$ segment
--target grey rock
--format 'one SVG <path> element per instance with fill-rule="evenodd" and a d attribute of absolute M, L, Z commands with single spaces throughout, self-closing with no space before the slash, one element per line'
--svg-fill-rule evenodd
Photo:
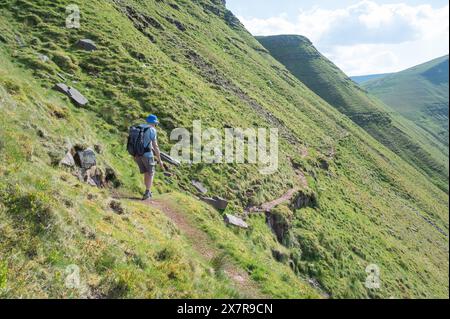
<path fill-rule="evenodd" d="M 224 221 L 228 224 L 241 228 L 247 229 L 249 227 L 247 223 L 245 221 L 238 217 L 232 215 L 226 214 L 224 217 Z"/>
<path fill-rule="evenodd" d="M 66 85 L 62 83 L 59 83 L 54 86 L 54 89 L 62 93 L 67 94 L 68 94 L 69 90 L 69 87 Z"/>
<path fill-rule="evenodd" d="M 95 42 L 89 39 L 80 39 L 76 44 L 77 47 L 84 50 L 89 51 L 93 51 L 97 50 L 97 46 L 96 46 Z"/>
<path fill-rule="evenodd" d="M 206 197 L 201 197 L 200 199 L 205 202 L 209 204 L 215 208 L 219 210 L 224 210 L 226 209 L 228 205 L 228 201 L 222 198 L 216 196 L 212 198 Z"/>
<path fill-rule="evenodd" d="M 50 58 L 47 56 L 43 54 L 38 54 L 39 61 L 40 60 L 45 63 L 46 63 L 50 61 Z"/>
<path fill-rule="evenodd" d="M 75 161 L 76 164 L 83 169 L 87 170 L 91 168 L 96 165 L 96 157 L 95 152 L 91 149 L 85 149 L 87 150 L 77 152 L 74 157 Z"/>
<path fill-rule="evenodd" d="M 75 161 L 71 153 L 72 152 L 68 152 L 65 156 L 60 162 L 60 164 L 66 166 L 71 167 L 75 166 Z"/>
<path fill-rule="evenodd" d="M 88 104 L 89 102 L 79 91 L 74 88 L 70 87 L 63 83 L 59 83 L 54 86 L 54 89 L 69 96 L 76 104 L 80 106 L 84 106 Z"/>
<path fill-rule="evenodd" d="M 192 184 L 200 193 L 205 194 L 209 191 L 208 190 L 201 182 L 194 180 L 191 181 Z"/>
<path fill-rule="evenodd" d="M 88 104 L 89 102 L 79 91 L 73 88 L 69 88 L 69 97 L 71 97 L 74 102 L 80 106 L 84 106 Z"/>

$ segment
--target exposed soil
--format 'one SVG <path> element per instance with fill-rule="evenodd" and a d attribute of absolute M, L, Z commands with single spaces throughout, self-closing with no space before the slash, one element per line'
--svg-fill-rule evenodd
<path fill-rule="evenodd" d="M 211 239 L 202 231 L 194 226 L 189 219 L 182 213 L 173 208 L 170 204 L 160 200 L 148 200 L 146 203 L 162 212 L 179 228 L 182 233 L 190 242 L 195 250 L 207 260 L 211 261 L 221 255 L 221 251 L 217 249 Z M 251 298 L 268 298 L 267 296 L 263 295 L 255 282 L 249 277 L 248 273 L 225 258 L 223 261 L 223 271 L 234 284 L 237 290 L 246 297 Z"/>

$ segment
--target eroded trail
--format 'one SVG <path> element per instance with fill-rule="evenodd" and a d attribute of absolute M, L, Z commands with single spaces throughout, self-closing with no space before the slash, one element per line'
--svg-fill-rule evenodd
<path fill-rule="evenodd" d="M 219 257 L 221 253 L 215 246 L 211 239 L 202 231 L 194 226 L 184 214 L 162 200 L 150 200 L 145 202 L 150 206 L 156 208 L 162 212 L 179 228 L 182 233 L 190 242 L 195 250 L 206 259 L 209 261 Z M 223 262 L 223 270 L 226 276 L 232 281 L 235 286 L 236 290 L 246 297 L 251 298 L 269 298 L 262 293 L 256 283 L 249 277 L 248 273 L 225 258 Z"/>

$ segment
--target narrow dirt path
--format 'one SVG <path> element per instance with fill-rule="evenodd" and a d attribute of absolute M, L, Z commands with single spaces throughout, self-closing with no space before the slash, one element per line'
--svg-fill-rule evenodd
<path fill-rule="evenodd" d="M 291 200 L 294 196 L 299 190 L 298 188 L 295 188 L 288 190 L 284 195 L 270 202 L 265 203 L 260 206 L 254 207 L 249 208 L 248 211 L 250 213 L 256 213 L 269 212 L 274 208 L 279 205 L 285 203 L 290 202 Z"/>
<path fill-rule="evenodd" d="M 255 213 L 270 212 L 272 209 L 281 204 L 290 202 L 299 190 L 304 189 L 308 187 L 307 180 L 304 173 L 299 170 L 295 171 L 301 186 L 301 188 L 296 188 L 290 189 L 283 195 L 281 197 L 269 202 L 263 204 L 259 206 L 250 207 L 247 211 L 249 213 Z"/>
<path fill-rule="evenodd" d="M 211 239 L 204 232 L 192 225 L 188 218 L 182 213 L 173 208 L 170 204 L 160 200 L 149 200 L 144 203 L 163 212 L 168 218 L 172 220 L 181 231 L 183 235 L 187 237 L 195 250 L 202 256 L 209 261 L 211 261 L 215 258 L 220 256 L 221 252 L 217 249 Z M 225 274 L 234 284 L 236 289 L 243 295 L 248 298 L 261 299 L 269 298 L 267 296 L 263 295 L 255 282 L 249 277 L 248 273 L 241 269 L 225 258 L 223 262 L 223 270 Z"/>

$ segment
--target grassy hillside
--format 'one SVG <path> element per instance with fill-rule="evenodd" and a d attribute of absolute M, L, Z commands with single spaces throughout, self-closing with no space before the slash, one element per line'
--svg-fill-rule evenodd
<path fill-rule="evenodd" d="M 333 298 L 448 297 L 448 196 L 415 169 L 332 108 L 293 76 L 264 49 L 219 1 L 131 1 L 0 0 L 0 121 L 0 297 L 114 297 L 118 298 L 229 297 L 313 298 L 328 296 Z M 151 111 L 161 117 L 160 144 L 165 151 L 170 150 L 169 134 L 174 127 L 191 127 L 193 119 L 201 119 L 204 127 L 277 127 L 280 131 L 280 168 L 273 176 L 260 175 L 257 165 L 194 164 L 171 169 L 172 178 L 157 172 L 154 203 L 147 204 L 132 200 L 142 192 L 141 178 L 125 149 L 127 126 L 140 120 Z M 115 171 L 116 182 L 100 190 L 79 181 L 72 170 L 58 165 L 69 144 L 95 147 L 100 166 Z M 279 205 L 269 216 L 283 232 L 281 240 L 272 231 L 263 214 L 244 214 L 244 208 L 274 200 L 293 188 L 301 190 L 303 205 Z M 225 212 L 218 212 L 197 199 L 191 179 L 200 180 L 212 194 L 227 198 L 231 203 Z M 63 81 L 75 87 L 89 99 L 87 107 L 76 107 L 63 95 L 51 89 L 54 84 Z M 67 4 L 81 6 L 81 29 L 64 29 Z M 377 263 L 381 270 L 382 289 L 365 288 L 366 266 Z M 65 271 L 70 264 L 80 267 L 82 289 L 75 290 L 65 287 Z M 251 227 L 247 231 L 224 225 L 221 216 L 225 213 L 243 216 Z M 98 50 L 89 52 L 78 49 L 74 44 L 84 37 L 97 42 Z M 38 54 L 45 54 L 50 59 L 45 63 Z"/>
<path fill-rule="evenodd" d="M 351 76 L 350 78 L 354 81 L 359 84 L 361 84 L 368 81 L 382 78 L 387 76 L 391 74 L 390 73 L 386 73 L 384 74 L 365 75 L 361 76 Z"/>
<path fill-rule="evenodd" d="M 396 114 L 393 110 L 372 98 L 329 60 L 317 51 L 311 42 L 303 36 L 287 35 L 281 36 L 258 37 L 259 41 L 268 49 L 275 58 L 283 64 L 299 79 L 313 91 L 344 114 L 348 116 L 356 123 L 363 128 L 376 139 L 414 166 L 428 175 L 443 190 L 448 191 L 448 151 L 436 138 L 420 127 Z"/>
<path fill-rule="evenodd" d="M 449 103 L 449 56 L 447 55 L 423 64 L 378 80 L 374 80 L 364 83 L 363 87 L 386 103 L 405 117 L 414 122 L 429 133 L 445 146 L 444 147 L 448 150 L 449 143 L 449 129 L 448 125 Z"/>

